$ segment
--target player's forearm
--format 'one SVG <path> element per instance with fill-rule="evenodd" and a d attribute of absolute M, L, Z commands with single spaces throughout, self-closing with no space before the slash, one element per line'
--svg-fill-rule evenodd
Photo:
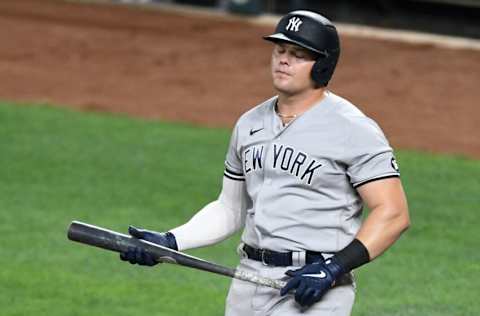
<path fill-rule="evenodd" d="M 219 242 L 229 237 L 237 231 L 241 226 L 241 221 L 233 215 L 233 210 L 227 210 L 225 206 L 218 200 L 207 205 L 190 219 L 187 223 L 176 228 L 171 231 L 175 236 L 179 250 L 183 250 L 211 245 Z"/>
<path fill-rule="evenodd" d="M 218 199 L 204 207 L 185 224 L 169 231 L 174 234 L 179 250 L 183 250 L 211 245 L 219 242 L 229 237 L 244 226 L 246 203 L 246 198 L 245 185 L 244 181 L 236 181 L 224 177 L 223 181 L 222 190 Z"/>
<path fill-rule="evenodd" d="M 380 255 L 398 240 L 402 233 L 409 227 L 410 223 L 407 206 L 403 202 L 399 205 L 387 205 L 379 206 L 371 210 L 370 214 L 363 224 L 356 237 L 359 240 L 364 244 L 367 249 L 370 256 L 370 260 L 372 260 Z"/>

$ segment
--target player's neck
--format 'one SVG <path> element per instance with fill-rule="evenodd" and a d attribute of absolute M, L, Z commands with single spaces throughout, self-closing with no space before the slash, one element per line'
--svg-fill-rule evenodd
<path fill-rule="evenodd" d="M 304 113 L 314 105 L 325 97 L 326 88 L 321 88 L 313 90 L 308 90 L 302 93 L 292 95 L 288 95 L 283 93 L 278 93 L 277 109 L 277 113 L 279 113 L 279 116 L 288 120 L 288 118 L 294 118 Z"/>

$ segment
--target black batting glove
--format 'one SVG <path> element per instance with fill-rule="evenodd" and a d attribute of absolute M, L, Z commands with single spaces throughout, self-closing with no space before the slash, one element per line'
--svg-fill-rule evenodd
<path fill-rule="evenodd" d="M 319 301 L 328 290 L 333 287 L 336 279 L 340 276 L 345 273 L 343 268 L 334 257 L 325 261 L 321 261 L 305 265 L 300 269 L 287 271 L 286 275 L 290 276 L 291 278 L 283 289 L 282 288 L 280 293 L 282 296 L 295 289 L 295 301 L 302 306 L 306 307 L 310 306 Z"/>
<path fill-rule="evenodd" d="M 129 226 L 128 230 L 130 235 L 135 238 L 140 239 L 154 243 L 174 250 L 178 250 L 178 248 L 175 237 L 172 233 L 168 232 L 163 233 L 146 230 L 137 228 L 133 226 Z M 153 266 L 159 263 L 159 262 L 155 260 L 154 256 L 147 251 L 142 248 L 135 247 L 131 247 L 125 252 L 120 253 L 120 258 L 121 260 L 130 262 L 132 264 L 137 264 L 145 266 Z"/>

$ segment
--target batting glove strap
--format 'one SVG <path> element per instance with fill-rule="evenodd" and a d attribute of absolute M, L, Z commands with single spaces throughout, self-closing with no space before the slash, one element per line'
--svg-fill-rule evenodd
<path fill-rule="evenodd" d="M 170 232 L 166 232 L 165 235 L 165 237 L 167 241 L 167 247 L 172 249 L 178 251 L 178 246 L 176 240 L 176 238 L 174 234 Z"/>

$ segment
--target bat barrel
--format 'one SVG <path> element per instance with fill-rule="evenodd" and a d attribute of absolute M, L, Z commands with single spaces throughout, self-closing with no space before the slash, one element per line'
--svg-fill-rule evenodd
<path fill-rule="evenodd" d="M 130 236 L 122 234 L 102 228 L 92 225 L 76 221 L 73 221 L 69 226 L 67 235 L 70 240 L 117 252 L 123 252 L 127 251 L 129 247 L 134 247 L 136 244 Z"/>
<path fill-rule="evenodd" d="M 157 261 L 162 262 L 173 263 L 219 274 L 231 277 L 235 276 L 235 269 L 230 268 L 197 258 L 168 248 L 113 231 L 77 221 L 73 221 L 69 227 L 67 235 L 70 240 L 116 252 L 124 252 L 133 247 L 139 247 L 149 252 Z"/>

